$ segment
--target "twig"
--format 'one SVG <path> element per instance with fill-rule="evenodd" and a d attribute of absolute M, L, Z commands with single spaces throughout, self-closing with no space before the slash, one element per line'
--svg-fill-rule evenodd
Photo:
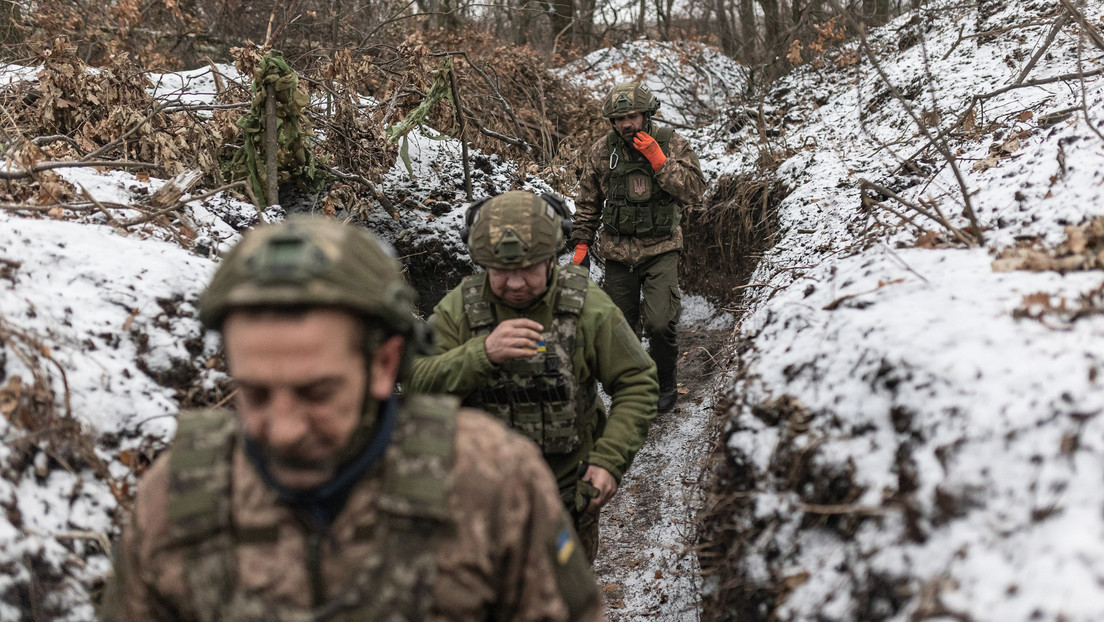
<path fill-rule="evenodd" d="M 1038 61 L 1050 46 L 1060 31 L 1070 19 L 1070 14 L 1067 12 L 1059 16 L 1048 33 L 1042 45 L 1037 49 L 1035 53 L 1025 66 L 1013 84 L 1018 84 L 1023 81 L 1034 67 Z"/>
<path fill-rule="evenodd" d="M 182 112 L 191 112 L 209 110 L 221 110 L 241 108 L 246 108 L 250 106 L 252 102 L 236 102 L 238 103 L 216 104 L 187 104 L 181 103 L 171 106 L 167 106 L 161 111 L 167 114 Z"/>
<path fill-rule="evenodd" d="M 829 0 L 835 9 L 842 14 L 846 14 L 860 35 L 861 48 L 877 72 L 882 81 L 902 106 L 927 140 L 934 145 L 950 166 L 961 191 L 963 203 L 963 210 L 970 222 L 973 230 L 973 236 L 977 244 L 982 244 L 984 240 L 982 232 L 971 202 L 970 193 L 960 169 L 955 162 L 955 156 L 943 141 L 935 140 L 927 125 L 918 115 L 901 92 L 891 81 L 875 55 L 866 36 L 864 25 L 857 22 L 851 14 L 844 11 L 837 0 Z"/>
<path fill-rule="evenodd" d="M 481 76 L 493 92 L 495 97 L 514 125 L 515 133 L 519 136 L 522 134 L 519 123 L 511 107 L 499 90 L 497 86 L 483 70 L 473 63 L 467 52 L 461 51 L 454 51 L 450 52 L 433 53 L 429 56 L 446 56 L 459 55 L 464 57 L 470 67 Z M 505 141 L 523 148 L 528 152 L 533 148 L 527 143 L 518 139 L 519 142 Z"/>
<path fill-rule="evenodd" d="M 1092 77 L 1104 73 L 1104 68 L 1088 72 L 1067 74 L 1028 81 L 1017 84 L 1008 85 L 985 94 L 975 96 L 974 100 L 985 100 L 1015 89 L 1047 85 L 1059 82 L 1069 81 L 1078 78 Z"/>
<path fill-rule="evenodd" d="M 152 163 L 129 161 L 53 161 L 40 163 L 29 169 L 21 170 L 0 170 L 0 180 L 11 180 L 27 178 L 44 171 L 62 168 L 89 167 L 123 167 L 160 169 L 161 165 Z"/>
<path fill-rule="evenodd" d="M 835 504 L 831 505 L 823 504 L 802 503 L 798 505 L 798 509 L 806 513 L 824 515 L 842 515 L 853 514 L 869 516 L 884 516 L 888 511 L 883 508 L 850 504 Z"/>
<path fill-rule="evenodd" d="M 104 206 L 96 199 L 91 194 L 83 185 L 79 184 L 77 186 L 85 197 L 91 202 L 96 209 L 98 211 L 105 216 L 110 224 L 117 229 L 121 227 L 118 222 L 110 212 L 108 212 Z"/>
<path fill-rule="evenodd" d="M 344 180 L 355 181 L 368 187 L 380 204 L 394 220 L 398 220 L 399 214 L 390 199 L 379 190 L 378 187 L 369 180 L 360 175 L 343 172 L 335 168 L 319 162 L 319 166 L 334 176 Z"/>
<path fill-rule="evenodd" d="M 52 142 L 66 142 L 76 149 L 78 153 L 83 153 L 79 145 L 75 140 L 68 136 L 62 135 L 51 135 L 49 136 L 41 136 L 33 138 L 30 142 L 36 146 L 41 147 Z"/>
<path fill-rule="evenodd" d="M 869 201 L 887 209 L 890 209 L 882 203 L 866 195 L 865 191 L 869 189 L 893 199 L 912 210 L 928 218 L 946 229 L 961 241 L 969 246 L 974 246 L 979 243 L 969 238 L 960 230 L 955 227 L 945 218 L 941 214 L 937 215 L 928 210 L 905 199 L 893 191 L 880 185 L 865 179 L 860 179 L 860 193 L 865 204 Z"/>
<path fill-rule="evenodd" d="M 1087 98 L 1084 77 L 1079 79 L 1081 95 L 1081 110 L 1085 118 L 1085 121 L 1089 128 L 1104 142 L 1104 136 L 1091 120 L 1087 104 Z M 1078 38 L 1078 70 L 1083 72 L 1083 60 L 1084 36 Z"/>
<path fill-rule="evenodd" d="M 1066 10 L 1080 25 L 1089 38 L 1098 49 L 1104 50 L 1104 39 L 1096 29 L 1072 3 L 1068 0 L 1059 0 L 1062 5 Z"/>
<path fill-rule="evenodd" d="M 473 199 L 473 194 L 468 149 L 468 145 L 465 136 L 466 123 L 462 108 L 461 99 L 455 74 L 455 66 L 449 72 L 450 87 L 452 91 L 454 103 L 454 111 L 457 122 L 459 126 L 459 139 L 461 143 L 462 153 L 462 161 L 464 176 L 464 183 L 466 194 L 466 200 L 470 203 Z"/>

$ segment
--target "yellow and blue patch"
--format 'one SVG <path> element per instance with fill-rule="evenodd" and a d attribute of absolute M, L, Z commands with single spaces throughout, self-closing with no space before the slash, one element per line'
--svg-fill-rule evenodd
<path fill-rule="evenodd" d="M 565 565 L 575 550 L 575 542 L 570 531 L 565 529 L 560 531 L 557 538 L 557 549 L 556 558 L 559 565 Z"/>

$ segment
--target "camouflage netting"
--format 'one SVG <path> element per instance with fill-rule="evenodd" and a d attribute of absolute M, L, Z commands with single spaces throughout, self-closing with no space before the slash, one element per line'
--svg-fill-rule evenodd
<path fill-rule="evenodd" d="M 236 123 L 242 134 L 242 148 L 234 154 L 228 165 L 229 177 L 234 180 L 249 179 L 255 197 L 263 207 L 269 201 L 265 193 L 269 174 L 266 167 L 268 122 L 266 110 L 269 85 L 277 101 L 275 108 L 278 182 L 282 184 L 294 183 L 302 190 L 308 192 L 317 191 L 325 181 L 325 176 L 319 169 L 308 144 L 312 131 L 311 124 L 305 110 L 309 103 L 308 95 L 298 88 L 300 78 L 280 56 L 266 55 L 253 66 L 252 98 L 250 108 Z"/>

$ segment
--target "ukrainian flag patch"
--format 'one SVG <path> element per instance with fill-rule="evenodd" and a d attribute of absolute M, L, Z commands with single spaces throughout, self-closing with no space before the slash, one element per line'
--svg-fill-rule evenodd
<path fill-rule="evenodd" d="M 557 563 L 562 566 L 567 563 L 575 549 L 575 542 L 570 531 L 565 529 L 560 532 L 557 538 Z"/>

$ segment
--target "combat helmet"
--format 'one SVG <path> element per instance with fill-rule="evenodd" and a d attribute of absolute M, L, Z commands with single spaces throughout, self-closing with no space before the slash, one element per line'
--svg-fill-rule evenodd
<path fill-rule="evenodd" d="M 336 306 L 375 319 L 392 332 L 407 335 L 416 329 L 413 312 L 414 292 L 404 281 L 399 264 L 367 230 L 354 226 L 344 226 L 324 217 L 297 217 L 278 224 L 260 226 L 248 232 L 223 260 L 199 301 L 199 319 L 207 328 L 220 329 L 231 308 L 265 306 L 288 307 L 315 306 Z"/>
<path fill-rule="evenodd" d="M 571 225 L 563 198 L 550 194 L 539 195 L 523 191 L 512 191 L 472 204 L 467 211 L 461 237 L 468 246 L 473 261 L 484 267 L 504 270 L 523 269 L 553 257 L 562 250 Z"/>
<path fill-rule="evenodd" d="M 660 107 L 660 102 L 646 85 L 639 82 L 625 82 L 615 85 L 603 100 L 602 109 L 602 114 L 606 119 L 624 116 L 637 112 L 647 115 L 653 115 Z"/>

